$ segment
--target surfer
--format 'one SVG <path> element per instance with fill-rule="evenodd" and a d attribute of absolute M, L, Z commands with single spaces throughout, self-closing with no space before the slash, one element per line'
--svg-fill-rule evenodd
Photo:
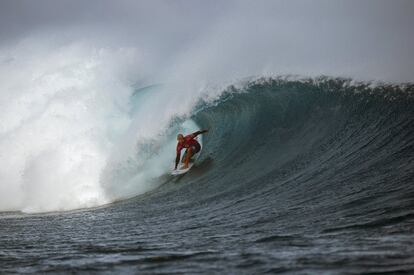
<path fill-rule="evenodd" d="M 198 131 L 186 136 L 181 135 L 183 134 L 178 134 L 177 137 L 177 141 L 178 141 L 176 149 L 176 153 L 175 170 L 176 170 L 179 163 L 181 154 L 181 150 L 186 147 L 186 149 L 182 162 L 185 164 L 180 168 L 183 169 L 187 169 L 189 165 L 189 162 L 192 156 L 199 152 L 201 148 L 201 146 L 197 140 L 195 138 L 197 135 L 205 133 L 209 131 L 207 130 L 200 130 L 202 131 Z"/>

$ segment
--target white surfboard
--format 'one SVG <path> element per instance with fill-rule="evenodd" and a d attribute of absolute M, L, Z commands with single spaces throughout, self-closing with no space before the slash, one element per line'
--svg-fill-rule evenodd
<path fill-rule="evenodd" d="M 189 171 L 194 164 L 195 163 L 191 163 L 190 161 L 188 168 L 184 169 L 180 168 L 184 165 L 179 165 L 179 167 L 177 169 L 172 171 L 171 174 L 172 175 L 180 175 L 185 173 Z"/>

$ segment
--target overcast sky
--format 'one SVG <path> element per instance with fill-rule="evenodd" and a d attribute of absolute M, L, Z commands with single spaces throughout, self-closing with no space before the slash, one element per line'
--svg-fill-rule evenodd
<path fill-rule="evenodd" d="M 192 62 L 198 64 L 201 73 L 208 74 L 212 66 L 216 66 L 214 78 L 226 72 L 233 72 L 232 76 L 244 76 L 266 72 L 278 74 L 295 73 L 306 75 L 331 74 L 389 81 L 414 81 L 414 1 L 377 0 L 365 1 L 305 1 L 239 1 L 167 0 L 163 1 L 103 0 L 0 0 L 0 47 L 12 47 L 27 37 L 53 37 L 62 43 L 69 43 L 87 39 L 97 46 L 135 47 L 149 51 L 159 60 L 180 63 L 180 59 L 186 59 L 179 67 Z M 202 66 L 210 68 L 203 71 Z"/>

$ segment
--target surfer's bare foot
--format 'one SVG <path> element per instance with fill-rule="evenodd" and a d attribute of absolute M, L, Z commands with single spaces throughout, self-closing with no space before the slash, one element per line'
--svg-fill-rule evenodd
<path fill-rule="evenodd" d="M 182 170 L 187 169 L 188 169 L 188 165 L 185 165 L 181 167 Z"/>

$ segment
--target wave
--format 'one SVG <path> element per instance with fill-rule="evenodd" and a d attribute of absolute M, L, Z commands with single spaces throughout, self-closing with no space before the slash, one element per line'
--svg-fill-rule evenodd
<path fill-rule="evenodd" d="M 300 79 L 289 77 L 275 77 L 248 79 L 229 86 L 225 89 L 207 87 L 187 95 L 178 87 L 167 85 L 157 85 L 135 88 L 128 79 L 129 70 L 120 75 L 111 69 L 102 71 L 102 64 L 111 60 L 105 67 L 118 68 L 131 63 L 131 51 L 87 51 L 79 45 L 72 45 L 63 56 L 61 48 L 55 55 L 48 53 L 47 67 L 33 72 L 34 78 L 20 84 L 19 71 L 29 66 L 12 61 L 5 65 L 14 77 L 2 84 L 10 101 L 2 100 L 3 113 L 0 136 L 1 162 L 0 175 L 1 211 L 45 212 L 93 207 L 133 197 L 147 192 L 176 179 L 167 176 L 174 156 L 175 136 L 178 132 L 192 132 L 200 127 L 211 129 L 204 142 L 200 165 L 193 170 L 209 182 L 209 186 L 226 186 L 229 191 L 247 190 L 236 200 L 242 200 L 247 194 L 274 190 L 319 195 L 324 192 L 354 191 L 355 195 L 344 198 L 344 204 L 369 197 L 369 186 L 385 191 L 403 187 L 412 175 L 413 89 L 412 84 L 390 85 L 353 82 L 349 79 L 322 78 Z M 39 61 L 24 56 L 25 64 Z M 219 194 L 199 191 L 207 196 L 214 197 Z M 359 180 L 359 187 L 350 184 Z M 218 187 L 216 192 L 228 192 Z M 184 182 L 192 182 L 190 175 Z M 84 61 L 84 55 L 93 56 Z"/>
<path fill-rule="evenodd" d="M 261 78 L 248 82 L 241 88 L 230 86 L 216 102 L 203 105 L 193 118 L 201 127 L 212 129 L 205 139 L 205 148 L 199 169 L 207 168 L 202 171 L 202 178 L 189 180 L 192 186 L 197 186 L 197 200 L 225 200 L 237 204 L 247 202 L 255 207 L 247 211 L 261 216 L 260 211 L 277 211 L 298 209 L 304 214 L 310 209 L 326 214 L 335 213 L 335 217 L 341 216 L 344 223 L 328 230 L 333 231 L 361 226 L 383 224 L 412 217 L 412 202 L 414 170 L 414 88 L 413 84 L 395 85 L 374 85 L 367 83 L 355 83 L 351 80 L 322 77 L 317 79 L 289 80 L 282 78 Z M 361 216 L 358 224 L 353 220 L 347 225 L 347 218 Z"/>

